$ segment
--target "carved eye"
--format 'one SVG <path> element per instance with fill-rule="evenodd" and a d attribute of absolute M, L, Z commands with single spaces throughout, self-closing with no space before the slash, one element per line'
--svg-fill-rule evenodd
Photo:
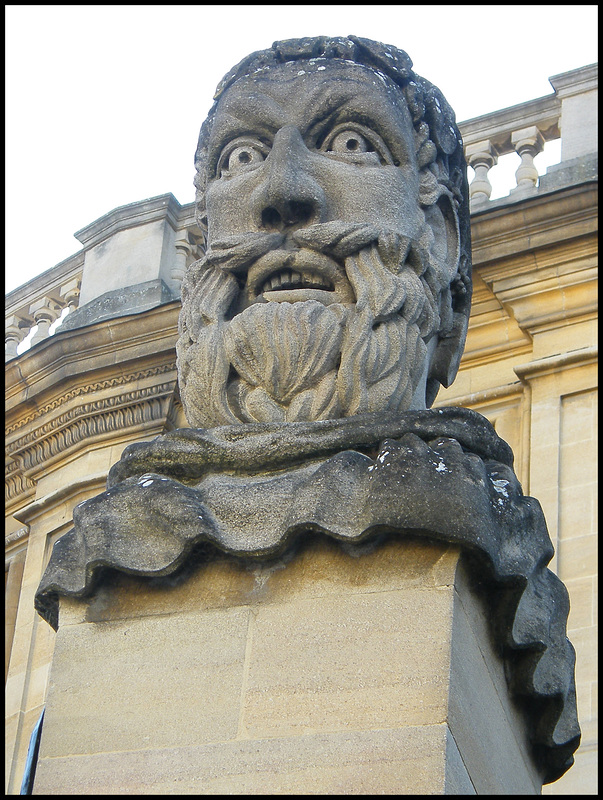
<path fill-rule="evenodd" d="M 246 140 L 238 139 L 229 144 L 222 152 L 218 163 L 217 172 L 219 177 L 230 177 L 256 168 L 264 161 L 268 151 L 266 147 L 258 140 Z"/>
<path fill-rule="evenodd" d="M 332 140 L 328 150 L 329 152 L 348 153 L 362 153 L 374 150 L 367 141 L 361 134 L 354 130 L 344 130 L 337 134 Z"/>
<path fill-rule="evenodd" d="M 347 123 L 336 127 L 324 140 L 320 149 L 328 155 L 363 165 L 394 164 L 393 159 L 387 147 L 379 135 L 365 126 Z"/>

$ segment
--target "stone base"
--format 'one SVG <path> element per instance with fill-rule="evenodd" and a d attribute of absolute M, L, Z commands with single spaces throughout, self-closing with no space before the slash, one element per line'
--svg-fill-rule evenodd
<path fill-rule="evenodd" d="M 532 763 L 522 716 L 508 696 L 502 663 L 492 648 L 485 603 L 469 589 L 467 570 L 457 548 L 400 537 L 355 550 L 313 535 L 284 560 L 270 566 L 246 565 L 225 556 L 213 558 L 185 578 L 152 580 L 111 573 L 88 600 L 61 599 L 60 618 L 33 794 L 540 794 L 541 781 Z"/>

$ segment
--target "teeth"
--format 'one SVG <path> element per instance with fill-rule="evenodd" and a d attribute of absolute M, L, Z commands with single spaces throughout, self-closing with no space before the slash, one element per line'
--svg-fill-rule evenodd
<path fill-rule="evenodd" d="M 283 270 L 272 275 L 266 280 L 262 287 L 261 292 L 267 292 L 277 290 L 282 288 L 289 289 L 298 288 L 301 286 L 308 288 L 315 288 L 325 290 L 332 290 L 333 288 L 329 281 L 318 274 L 313 272 L 307 272 L 301 273 L 294 271 Z"/>
<path fill-rule="evenodd" d="M 319 275 L 315 273 L 308 273 L 304 275 L 304 284 L 311 286 L 316 286 L 323 287 L 326 285 Z"/>

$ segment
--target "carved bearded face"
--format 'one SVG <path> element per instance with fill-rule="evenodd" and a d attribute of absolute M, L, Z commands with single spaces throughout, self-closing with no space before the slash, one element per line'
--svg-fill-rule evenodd
<path fill-rule="evenodd" d="M 458 222 L 449 197 L 437 183 L 434 172 L 418 166 L 430 144 L 424 129 L 416 130 L 400 90 L 380 72 L 351 62 L 318 59 L 285 63 L 235 81 L 219 99 L 211 132 L 206 163 L 207 256 L 191 267 L 183 288 L 178 363 L 181 395 L 189 424 L 204 427 L 241 422 L 305 421 L 426 407 L 426 391 L 438 345 L 454 328 L 450 289 L 459 261 Z"/>

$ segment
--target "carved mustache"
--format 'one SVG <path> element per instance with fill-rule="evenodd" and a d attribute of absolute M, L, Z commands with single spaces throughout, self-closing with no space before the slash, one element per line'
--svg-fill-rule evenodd
<path fill-rule="evenodd" d="M 193 286 L 199 308 L 206 323 L 218 318 L 219 310 L 215 305 L 215 289 L 223 295 L 223 304 L 228 305 L 238 290 L 234 274 L 244 275 L 255 284 L 246 289 L 251 295 L 260 289 L 270 270 L 260 268 L 268 253 L 309 249 L 346 265 L 340 276 L 350 283 L 356 299 L 356 311 L 370 310 L 375 320 L 381 321 L 404 308 L 404 312 L 412 322 L 424 314 L 425 302 L 424 289 L 418 279 L 425 271 L 427 259 L 420 242 L 395 231 L 378 229 L 371 225 L 333 221 L 313 225 L 288 233 L 260 233 L 250 232 L 213 241 L 207 249 L 205 257 L 194 265 L 187 283 Z M 183 288 L 183 300 L 189 293 L 188 286 Z"/>
<path fill-rule="evenodd" d="M 379 242 L 382 238 L 382 232 L 370 225 L 334 222 L 320 223 L 287 234 L 277 233 L 249 233 L 225 238 L 212 242 L 206 253 L 205 262 L 208 266 L 217 266 L 231 272 L 245 271 L 256 261 L 270 251 L 281 248 L 287 244 L 293 244 L 300 248 L 307 248 L 333 257 L 338 260 L 342 260 L 374 242 Z"/>

